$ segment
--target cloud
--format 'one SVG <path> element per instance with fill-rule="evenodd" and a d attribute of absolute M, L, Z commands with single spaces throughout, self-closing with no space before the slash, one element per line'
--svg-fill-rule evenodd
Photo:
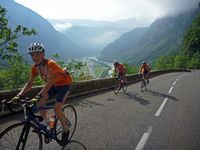
<path fill-rule="evenodd" d="M 89 39 L 87 40 L 89 41 L 95 45 L 104 45 L 111 42 L 112 41 L 118 37 L 119 37 L 119 34 L 115 31 L 107 31 L 94 37 L 92 37 Z"/>
<path fill-rule="evenodd" d="M 112 21 L 127 18 L 134 18 L 138 20 L 147 20 L 152 21 L 162 16 L 167 15 L 177 14 L 186 11 L 191 8 L 198 7 L 199 0 L 14 0 L 19 3 L 25 6 L 30 8 L 35 11 L 41 15 L 45 18 L 50 19 L 68 19 L 72 18 L 77 19 L 104 20 Z"/>
<path fill-rule="evenodd" d="M 53 27 L 58 31 L 63 31 L 72 27 L 73 25 L 70 23 L 57 23 L 53 24 Z"/>
<path fill-rule="evenodd" d="M 153 4 L 161 10 L 162 10 L 164 16 L 165 15 L 175 15 L 188 11 L 188 10 L 198 8 L 198 4 L 200 1 L 200 0 L 150 0 Z"/>

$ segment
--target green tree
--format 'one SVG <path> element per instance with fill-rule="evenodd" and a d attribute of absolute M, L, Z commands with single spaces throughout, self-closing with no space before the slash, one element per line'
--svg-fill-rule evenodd
<path fill-rule="evenodd" d="M 183 42 L 183 46 L 182 50 L 184 53 L 185 54 L 190 57 L 197 52 L 200 52 L 200 14 L 198 17 L 193 20 L 192 25 L 189 27 L 184 36 Z"/>
<path fill-rule="evenodd" d="M 86 64 L 82 62 L 74 60 L 75 59 L 72 59 L 67 63 L 61 60 L 60 59 L 60 55 L 57 53 L 53 55 L 53 57 L 58 64 L 63 68 L 66 68 L 68 72 L 69 72 L 72 77 L 74 81 L 78 81 L 85 80 L 93 79 L 93 77 L 85 74 L 83 70 L 82 69 L 85 65 L 86 67 Z"/>
<path fill-rule="evenodd" d="M 188 57 L 182 54 L 178 54 L 180 55 L 176 55 L 174 64 L 174 68 L 177 69 L 187 69 L 187 63 L 189 59 Z"/>
<path fill-rule="evenodd" d="M 200 69 L 200 52 L 197 52 L 197 54 L 196 52 L 188 63 L 188 68 L 193 69 Z"/>
<path fill-rule="evenodd" d="M 133 65 L 127 63 L 123 63 L 126 67 L 127 74 L 134 74 L 139 72 L 139 68 Z"/>
<path fill-rule="evenodd" d="M 61 60 L 60 59 L 60 55 L 57 53 L 53 55 L 53 57 L 58 64 L 63 68 L 66 67 L 65 62 Z"/>
<path fill-rule="evenodd" d="M 200 59 L 199 55 L 200 51 L 200 13 L 193 21 L 185 33 L 183 38 L 181 50 L 178 54 L 163 56 L 159 57 L 155 62 L 155 67 L 157 70 L 166 69 L 170 69 L 174 68 L 179 69 L 194 68 L 199 68 L 200 63 Z"/>
<path fill-rule="evenodd" d="M 0 86 L 0 90 L 5 89 L 11 89 L 20 87 L 24 85 L 28 78 L 29 72 L 30 72 L 30 68 L 27 63 L 23 58 L 23 57 L 19 55 L 18 50 L 18 46 L 17 41 L 19 37 L 26 36 L 35 35 L 36 33 L 37 32 L 33 29 L 29 30 L 29 29 L 20 25 L 18 25 L 15 29 L 11 29 L 8 25 L 8 20 L 6 17 L 6 13 L 7 13 L 6 9 L 1 6 L 0 7 L 0 59 L 1 63 L 0 70 L 0 80 L 1 78 Z"/>
<path fill-rule="evenodd" d="M 18 51 L 17 48 L 18 44 L 17 43 L 17 39 L 22 36 L 28 36 L 36 34 L 36 31 L 33 29 L 29 30 L 29 29 L 20 25 L 19 25 L 13 30 L 9 27 L 8 26 L 8 19 L 6 17 L 6 9 L 1 6 L 0 7 L 0 59 L 6 60 L 10 60 L 12 56 L 17 55 L 18 55 Z"/>
<path fill-rule="evenodd" d="M 154 61 L 154 69 L 159 70 L 169 69 L 173 69 L 174 67 L 174 62 L 175 56 L 171 55 L 163 55 L 159 57 L 159 58 Z"/>

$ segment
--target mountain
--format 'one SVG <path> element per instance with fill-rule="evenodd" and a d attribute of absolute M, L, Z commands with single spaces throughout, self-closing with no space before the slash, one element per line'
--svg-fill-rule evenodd
<path fill-rule="evenodd" d="M 124 34 L 118 39 L 113 42 L 114 43 L 109 43 L 104 49 L 101 53 L 101 57 L 99 57 L 103 60 L 110 61 L 120 60 L 122 58 L 127 56 L 128 50 L 129 49 L 134 46 L 137 46 L 137 42 L 139 41 L 141 37 L 145 32 L 148 29 L 146 28 L 137 28 L 133 30 Z"/>
<path fill-rule="evenodd" d="M 100 59 L 106 61 L 116 61 L 114 60 L 130 62 L 128 63 L 140 64 L 142 60 L 152 61 L 158 57 L 162 54 L 167 54 L 178 51 L 182 43 L 184 33 L 195 17 L 200 13 L 199 9 L 191 10 L 187 12 L 180 14 L 177 16 L 168 16 L 155 20 L 149 27 L 143 28 L 137 28 L 131 31 L 126 33 L 112 43 L 108 44 L 102 51 L 101 54 Z"/>
<path fill-rule="evenodd" d="M 115 21 L 97 21 L 93 20 L 75 19 L 52 20 L 49 20 L 54 27 L 56 29 L 67 36 L 67 37 L 77 45 L 82 48 L 82 49 L 85 53 L 85 55 L 90 56 L 97 56 L 101 53 L 100 52 L 108 43 L 112 42 L 126 32 L 127 32 L 137 27 L 145 26 L 145 24 L 140 22 L 133 18 L 129 18 L 131 19 L 126 19 Z"/>
<path fill-rule="evenodd" d="M 53 26 L 45 19 L 30 9 L 27 8 L 17 3 L 12 0 L 0 0 L 0 5 L 6 8 L 7 10 L 7 15 L 9 22 L 9 27 L 14 28 L 18 25 L 22 25 L 29 28 L 33 28 L 39 33 L 35 36 L 25 37 L 20 37 L 19 40 L 19 52 L 28 59 L 29 58 L 30 59 L 27 55 L 26 51 L 28 46 L 32 43 L 35 42 L 43 43 L 46 49 L 46 54 L 51 57 L 53 54 L 58 53 L 61 57 L 62 58 L 77 57 L 81 57 L 83 52 L 79 51 L 80 49 L 77 45 L 72 42 L 64 35 L 55 30 Z"/>
<path fill-rule="evenodd" d="M 95 56 L 99 55 L 101 50 L 109 43 L 113 41 L 119 37 L 129 29 L 117 27 L 98 27 L 80 26 L 74 26 L 62 32 L 64 34 L 72 41 L 77 45 L 82 48 L 83 51 L 89 56 Z"/>

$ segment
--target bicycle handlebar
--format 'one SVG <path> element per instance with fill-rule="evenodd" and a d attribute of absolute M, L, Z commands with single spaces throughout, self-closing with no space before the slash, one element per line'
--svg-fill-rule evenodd
<path fill-rule="evenodd" d="M 9 100 L 9 101 L 6 99 L 2 100 L 1 104 L 2 102 L 2 114 L 4 111 L 5 105 L 9 105 L 13 103 L 15 103 L 16 105 L 16 103 L 20 105 L 22 107 L 26 106 L 31 107 L 37 103 L 38 101 L 38 99 L 33 98 L 35 99 L 31 99 L 27 97 L 26 98 L 18 100 L 19 101 Z"/>

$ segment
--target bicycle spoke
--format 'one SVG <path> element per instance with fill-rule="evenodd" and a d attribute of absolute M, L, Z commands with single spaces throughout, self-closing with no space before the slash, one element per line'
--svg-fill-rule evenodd
<path fill-rule="evenodd" d="M 3 131 L 0 139 L 0 143 L 1 147 L 3 147 L 2 149 L 14 150 L 17 149 L 22 150 L 20 149 L 31 150 L 41 150 L 42 148 L 42 137 L 39 131 L 35 132 L 32 132 L 32 131 L 35 127 L 31 125 L 30 128 L 30 130 L 27 130 L 25 126 L 27 125 L 23 123 L 18 123 L 13 125 L 12 125 Z"/>
<path fill-rule="evenodd" d="M 12 139 L 14 140 L 9 140 L 6 138 L 3 139 L 7 140 L 5 141 L 15 147 L 17 144 L 13 141 L 15 141 L 12 135 Z M 10 143 L 11 141 L 15 143 Z M 9 137 L 8 133 L 7 134 Z"/>

